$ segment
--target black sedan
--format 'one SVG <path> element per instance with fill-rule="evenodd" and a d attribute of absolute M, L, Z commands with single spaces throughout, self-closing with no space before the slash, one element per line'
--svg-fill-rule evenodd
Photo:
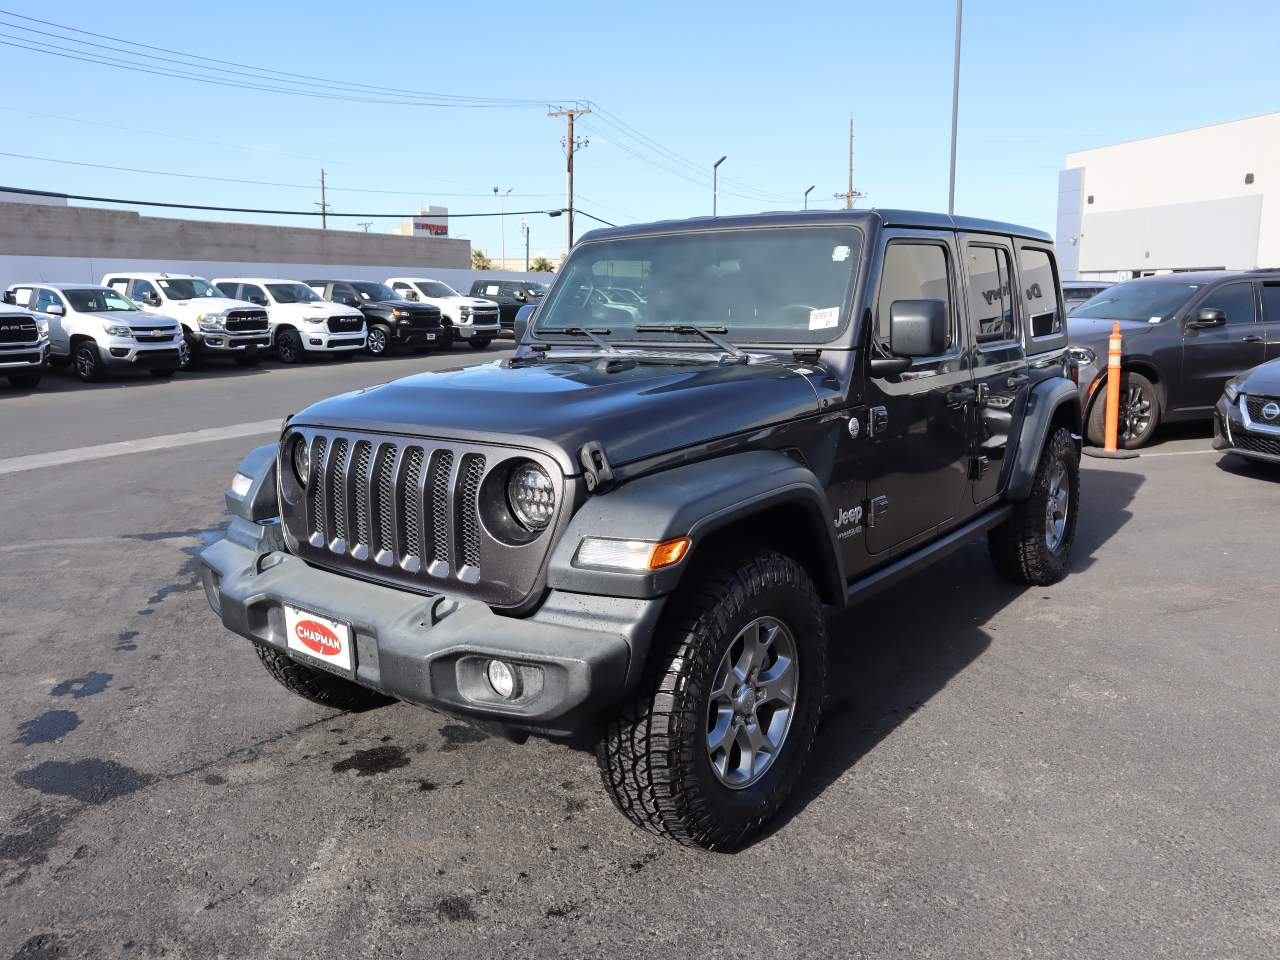
<path fill-rule="evenodd" d="M 1228 381 L 1223 394 L 1216 404 L 1213 443 L 1214 448 L 1252 459 L 1280 463 L 1280 359 L 1258 366 Z"/>

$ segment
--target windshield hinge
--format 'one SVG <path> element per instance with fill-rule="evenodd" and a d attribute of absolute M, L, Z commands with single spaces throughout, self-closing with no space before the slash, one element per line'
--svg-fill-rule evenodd
<path fill-rule="evenodd" d="M 821 349 L 813 348 L 798 348 L 792 350 L 793 359 L 797 362 L 806 363 L 816 363 L 820 358 L 822 353 Z"/>
<path fill-rule="evenodd" d="M 613 483 L 613 473 L 601 444 L 595 440 L 584 444 L 579 453 L 579 458 L 584 468 L 584 478 L 589 493 L 604 493 Z"/>

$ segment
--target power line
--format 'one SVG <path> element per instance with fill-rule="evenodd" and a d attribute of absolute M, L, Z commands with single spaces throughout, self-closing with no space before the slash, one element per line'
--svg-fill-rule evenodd
<path fill-rule="evenodd" d="M 289 210 L 220 206 L 116 198 L 74 194 L 0 185 L 0 193 L 125 205 L 237 213 L 247 213 L 268 215 L 317 217 L 325 215 L 319 210 Z M 328 212 L 327 217 L 367 217 L 401 219 L 421 216 L 420 210 L 410 213 Z M 512 216 L 543 214 L 555 217 L 566 212 L 565 208 L 509 211 L 505 215 Z M 450 212 L 446 215 L 451 218 L 497 217 L 504 215 L 494 211 L 460 213 Z M 579 209 L 574 212 L 610 226 L 616 225 Z"/>

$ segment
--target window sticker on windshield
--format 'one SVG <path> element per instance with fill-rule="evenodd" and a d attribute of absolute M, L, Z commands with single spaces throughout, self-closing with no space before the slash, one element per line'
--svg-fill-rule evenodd
<path fill-rule="evenodd" d="M 1153 316 L 1149 318 L 1149 323 L 1153 324 L 1161 322 L 1162 318 L 1161 316 Z"/>
<path fill-rule="evenodd" d="M 810 310 L 808 329 L 815 330 L 830 328 L 838 326 L 839 311 L 838 307 L 821 309 Z"/>
<path fill-rule="evenodd" d="M 850 256 L 851 250 L 850 246 L 846 245 L 838 245 L 834 247 L 832 254 L 832 262 L 843 262 Z"/>

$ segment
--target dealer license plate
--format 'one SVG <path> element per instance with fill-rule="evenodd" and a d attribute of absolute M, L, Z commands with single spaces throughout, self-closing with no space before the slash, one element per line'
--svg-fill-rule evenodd
<path fill-rule="evenodd" d="M 316 661 L 325 666 L 347 674 L 354 674 L 354 664 L 351 629 L 347 624 L 285 604 L 283 606 L 285 619 L 287 646 L 291 653 L 300 654 L 300 659 Z"/>

